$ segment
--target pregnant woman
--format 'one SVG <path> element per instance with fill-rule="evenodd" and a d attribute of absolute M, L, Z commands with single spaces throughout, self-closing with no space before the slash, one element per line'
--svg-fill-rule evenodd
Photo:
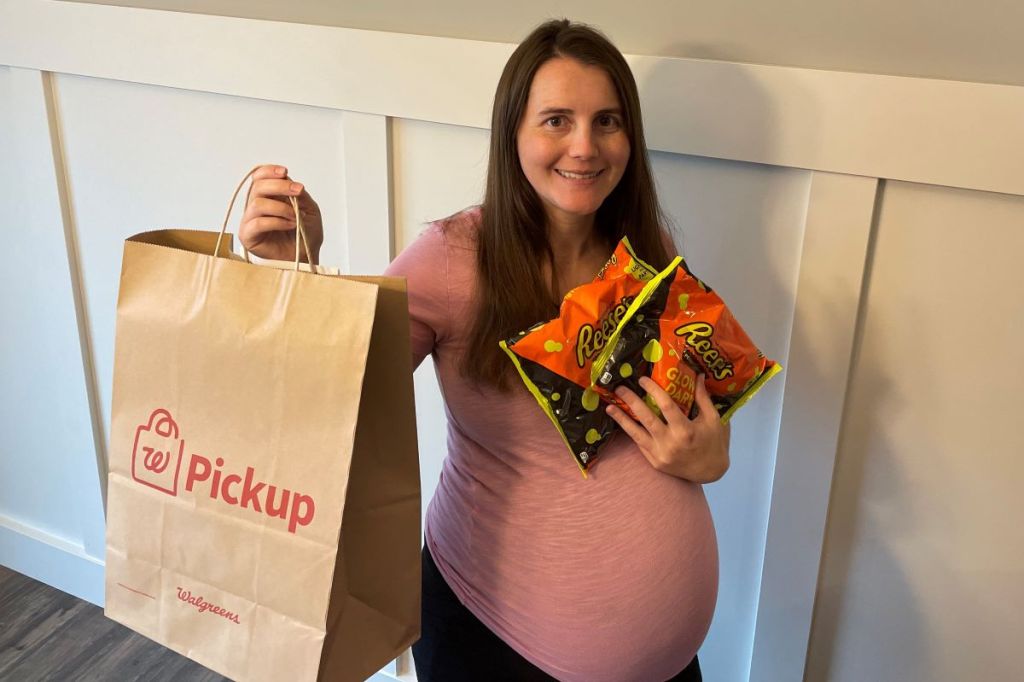
<path fill-rule="evenodd" d="M 563 20 L 541 24 L 514 50 L 499 81 L 494 100 L 487 181 L 483 203 L 432 224 L 392 263 L 385 274 L 407 277 L 414 367 L 429 353 L 433 357 L 447 412 L 448 454 L 425 523 L 422 639 L 412 648 L 420 682 L 564 680 L 568 682 L 653 682 L 702 679 L 696 653 L 708 630 L 716 602 L 718 566 L 714 528 L 701 484 L 719 479 L 728 468 L 729 428 L 721 424 L 701 380 L 697 386 L 698 415 L 691 421 L 650 378 L 640 384 L 663 412 L 660 419 L 641 397 L 625 389 L 622 397 L 639 419 L 609 406 L 608 411 L 623 429 L 606 444 L 587 481 L 581 478 L 559 435 L 517 377 L 497 341 L 556 315 L 566 292 L 593 279 L 624 235 L 653 267 L 665 268 L 675 250 L 663 224 L 645 144 L 637 87 L 623 55 L 595 29 Z M 297 197 L 316 253 L 323 238 L 318 205 L 284 167 L 269 164 L 258 171 L 239 237 L 254 254 L 288 260 L 294 252 L 295 226 L 287 196 Z"/>

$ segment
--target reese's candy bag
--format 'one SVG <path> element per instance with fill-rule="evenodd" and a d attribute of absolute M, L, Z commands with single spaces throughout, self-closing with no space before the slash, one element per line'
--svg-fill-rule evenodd
<path fill-rule="evenodd" d="M 690 271 L 682 257 L 677 257 L 668 267 L 657 275 L 634 300 L 592 367 L 591 379 L 593 387 L 603 398 L 634 416 L 628 406 L 614 395 L 614 390 L 623 383 L 632 384 L 629 378 L 638 374 L 650 376 L 692 419 L 697 412 L 694 396 L 698 374 L 704 374 L 710 397 L 724 424 L 767 381 L 781 370 L 781 366 L 765 357 L 749 338 L 720 297 Z M 644 400 L 656 412 L 661 412 L 650 396 Z M 643 393 L 632 385 L 628 385 L 634 392 Z"/>
<path fill-rule="evenodd" d="M 606 413 L 598 391 L 592 383 L 592 365 L 618 327 L 636 298 L 658 272 L 636 256 L 627 240 L 623 240 L 593 281 L 572 290 L 564 297 L 558 318 L 537 324 L 500 344 L 512 360 L 525 384 L 559 432 L 584 475 L 598 453 L 599 448 L 619 427 Z"/>
<path fill-rule="evenodd" d="M 697 375 L 705 373 L 708 391 L 723 423 L 782 367 L 762 355 L 730 313 L 721 298 L 690 272 L 681 256 L 659 273 L 638 258 L 625 237 L 594 281 L 570 291 L 563 301 L 558 318 L 539 324 L 500 344 L 516 365 L 522 379 L 561 434 L 585 477 L 601 446 L 619 426 L 605 414 L 602 402 L 613 402 L 632 416 L 632 412 L 613 392 L 622 384 L 641 396 L 645 393 L 638 384 L 641 376 L 651 376 L 691 418 L 697 413 L 694 397 Z M 649 395 L 644 400 L 660 416 L 660 409 Z"/>

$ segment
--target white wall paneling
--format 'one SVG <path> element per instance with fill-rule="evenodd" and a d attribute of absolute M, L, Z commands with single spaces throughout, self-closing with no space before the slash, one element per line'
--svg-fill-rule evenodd
<path fill-rule="evenodd" d="M 5 480 L 42 495 L 76 490 L 77 476 L 92 478 L 108 416 L 115 305 L 122 239 L 155 226 L 217 227 L 237 177 L 255 163 L 281 163 L 316 196 L 326 221 L 322 262 L 375 273 L 416 236 L 423 223 L 479 201 L 483 190 L 490 105 L 495 82 L 513 46 L 495 43 L 38 0 L 11 0 L 0 5 L 2 125 L 4 190 L 26 197 L 11 219 L 23 226 L 14 270 L 5 271 L 4 318 L 20 320 L 14 334 L 4 334 L 4 388 L 37 401 L 5 399 L 0 442 L 0 559 L 11 566 L 11 552 L 30 564 L 53 552 L 90 563 L 62 585 L 94 574 L 102 544 L 98 487 L 75 498 L 74 507 L 51 508 Z M 728 681 L 800 679 L 808 637 L 821 544 L 878 177 L 1024 195 L 1024 88 L 680 59 L 629 56 L 640 86 L 659 189 L 690 263 L 719 290 L 769 356 L 783 360 L 787 371 L 736 417 L 733 469 L 725 480 L 706 489 L 719 526 L 723 588 L 715 622 L 701 658 L 710 676 Z M 427 362 L 416 376 L 425 498 L 433 491 L 444 446 L 443 409 Z M 36 475 L 21 453 L 51 453 L 30 439 L 48 416 L 26 410 L 55 392 L 64 422 L 47 479 Z M 43 351 L 61 361 L 30 377 L 27 363 Z M 30 307 L 8 291 L 45 292 L 40 306 Z M 37 253 L 59 253 L 43 283 Z M 54 72 L 50 100 L 41 72 Z M 89 376 L 95 376 L 94 400 L 89 400 Z"/>
<path fill-rule="evenodd" d="M 92 603 L 102 605 L 104 596 L 104 576 L 102 510 L 98 501 L 94 508 L 82 519 L 82 523 L 99 526 L 97 537 L 101 546 L 99 557 L 86 551 L 84 540 L 66 540 L 62 534 L 72 529 L 75 510 L 65 505 L 52 505 L 56 509 L 67 513 L 67 522 L 62 523 L 59 533 L 44 531 L 26 524 L 11 516 L 0 515 L 0 563 L 37 580 Z M 46 490 L 39 490 L 40 486 L 31 486 L 41 501 Z M 7 479 L 13 483 L 21 483 L 21 479 Z M 87 475 L 94 476 L 94 471 L 85 471 Z M 65 496 L 67 487 L 58 492 Z M 25 514 L 19 511 L 18 518 L 24 518 Z"/>
<path fill-rule="evenodd" d="M 487 129 L 491 100 L 500 70 L 514 46 L 498 43 L 119 7 L 32 0 L 10 0 L 0 5 L 0 64 L 146 83 Z M 701 60 L 630 55 L 628 59 L 640 85 L 651 148 L 664 151 L 1019 194 L 1024 192 L 1024 157 L 1014 152 L 1024 146 L 1024 87 L 935 80 Z M 97 36 L 102 36 L 103 50 L 95 49 Z"/>
<path fill-rule="evenodd" d="M 233 185 L 252 164 L 286 158 L 318 179 L 311 187 L 328 216 L 344 215 L 340 112 L 74 76 L 42 74 L 35 70 L 4 68 L 3 189 L 11 194 L 7 204 L 18 208 L 5 217 L 5 231 L 15 236 L 14 253 L 4 273 L 4 320 L 4 403 L 0 512 L 9 529 L 36 528 L 33 540 L 53 535 L 55 546 L 82 545 L 77 554 L 101 561 L 104 553 L 103 518 L 99 481 L 105 456 L 101 426 L 108 424 L 115 307 L 123 238 L 143 230 L 169 226 L 218 227 Z M 83 593 L 80 577 L 67 573 L 65 582 L 47 566 L 26 564 L 30 555 L 20 551 L 3 561 L 31 575 L 47 574 L 50 583 L 101 604 L 102 576 Z M 343 260 L 348 250 L 343 229 L 330 232 L 325 249 Z"/>
<path fill-rule="evenodd" d="M 390 128 L 387 118 L 383 116 L 342 111 L 344 182 L 345 209 L 344 224 L 348 248 L 348 257 L 343 269 L 354 274 L 374 274 L 382 272 L 395 255 L 392 215 L 390 152 Z"/>
<path fill-rule="evenodd" d="M 5 265 L 0 270 L 0 321 L 0 381 L 0 562 L 93 602 L 102 598 L 103 512 L 98 463 L 103 451 L 95 426 L 99 423 L 90 396 L 89 348 L 81 297 L 77 294 L 77 254 L 67 211 L 59 150 L 53 145 L 59 134 L 50 113 L 49 76 L 36 70 L 0 67 L 0 147 L 5 151 L 0 171 L 0 199 L 4 206 Z"/>
<path fill-rule="evenodd" d="M 674 236 L 691 268 L 718 291 L 765 353 L 786 365 L 797 295 L 797 279 L 812 172 L 801 170 L 657 152 L 652 159 L 662 204 L 674 226 Z M 786 371 L 767 385 L 733 420 L 731 467 L 726 478 L 704 488 L 715 520 L 719 548 L 720 582 L 718 602 L 711 629 L 701 651 L 701 665 L 708 679 L 743 680 L 747 677 L 757 609 L 766 527 Z"/>
<path fill-rule="evenodd" d="M 87 399 L 90 407 L 93 439 L 96 456 L 98 479 L 97 483 L 105 510 L 107 466 L 105 428 L 100 418 L 98 393 L 91 336 L 88 327 L 88 312 L 82 294 L 79 248 L 67 181 L 67 170 L 63 153 L 62 134 L 56 111 L 53 74 L 40 72 L 43 96 L 46 106 L 50 145 L 53 157 L 55 186 L 58 194 L 72 291 L 75 305 Z M 94 556 L 101 556 L 104 551 L 102 537 L 94 533 L 82 539 L 86 550 Z M 89 514 L 94 510 L 86 508 L 83 513 Z"/>
<path fill-rule="evenodd" d="M 345 213 L 342 122 L 338 111 L 62 74 L 55 77 L 57 109 L 64 135 L 64 153 L 81 257 L 83 293 L 88 305 L 104 424 L 109 424 L 116 302 L 123 239 L 139 232 L 165 227 L 219 230 L 230 193 L 246 171 L 258 163 L 285 163 L 317 199 L 329 223 L 322 254 L 325 264 L 346 263 L 348 249 L 346 232 L 338 227 Z M 239 199 L 228 228 L 235 232 L 243 211 Z"/>
<path fill-rule="evenodd" d="M 483 198 L 488 155 L 489 131 L 461 126 L 405 119 L 392 119 L 392 141 L 393 191 L 397 250 L 401 251 L 420 233 L 427 223 L 447 216 L 463 207 L 480 203 Z"/>
<path fill-rule="evenodd" d="M 811 179 L 799 272 L 795 313 L 785 375 L 785 401 L 782 414 L 762 572 L 750 678 L 751 682 L 770 682 L 801 679 L 803 675 L 837 443 L 846 390 L 870 234 L 875 211 L 878 179 L 815 172 Z"/>
<path fill-rule="evenodd" d="M 835 464 L 835 475 L 805 679 L 809 682 L 976 680 L 1021 680 L 1019 644 L 1024 625 L 1024 535 L 1021 531 L 1021 486 L 1024 476 L 1020 389 L 1024 376 L 1019 356 L 1024 325 L 1024 271 L 1019 265 L 1024 246 L 1024 197 L 886 181 L 876 217 L 859 330 Z M 804 456 L 806 466 L 822 467 Z"/>
<path fill-rule="evenodd" d="M 497 42 L 516 42 L 546 16 L 565 16 L 602 28 L 624 52 L 660 56 L 705 57 L 734 62 L 767 64 L 966 81 L 1024 85 L 1024 46 L 1019 39 L 1024 13 L 1013 0 L 997 0 L 980 13 L 974 4 L 945 2 L 937 12 L 933 0 L 904 0 L 897 4 L 886 3 L 886 13 L 880 14 L 876 3 L 824 3 L 813 0 L 787 0 L 781 3 L 760 3 L 756 8 L 745 2 L 684 3 L 673 0 L 647 0 L 639 13 L 636 5 L 585 0 L 519 0 L 514 3 L 489 3 L 487 12 L 467 11 L 466 0 L 438 0 L 429 4 L 411 0 L 390 0 L 374 3 L 342 3 L 326 0 L 282 3 L 276 0 L 252 0 L 242 3 L 231 0 L 61 0 L 192 12 L 425 35 L 438 35 Z"/>

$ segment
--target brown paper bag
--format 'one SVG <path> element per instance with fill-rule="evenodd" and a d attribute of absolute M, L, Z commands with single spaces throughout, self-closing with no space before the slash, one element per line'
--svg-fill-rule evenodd
<path fill-rule="evenodd" d="M 420 498 L 407 301 L 403 279 L 374 277 L 335 277 L 215 257 L 221 237 L 215 232 L 163 230 L 133 236 L 125 242 L 117 312 L 107 516 L 106 615 L 213 670 L 236 680 L 364 680 L 418 639 L 420 614 Z"/>

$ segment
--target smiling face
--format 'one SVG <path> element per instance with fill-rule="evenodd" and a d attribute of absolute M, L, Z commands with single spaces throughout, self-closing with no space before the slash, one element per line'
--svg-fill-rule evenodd
<path fill-rule="evenodd" d="M 593 215 L 622 178 L 630 155 L 630 144 L 623 122 L 623 112 L 612 81 L 602 68 L 583 64 L 571 58 L 556 57 L 540 65 L 531 83 L 528 100 L 517 131 L 517 147 L 520 165 L 527 179 L 541 200 L 550 225 L 593 224 Z"/>

